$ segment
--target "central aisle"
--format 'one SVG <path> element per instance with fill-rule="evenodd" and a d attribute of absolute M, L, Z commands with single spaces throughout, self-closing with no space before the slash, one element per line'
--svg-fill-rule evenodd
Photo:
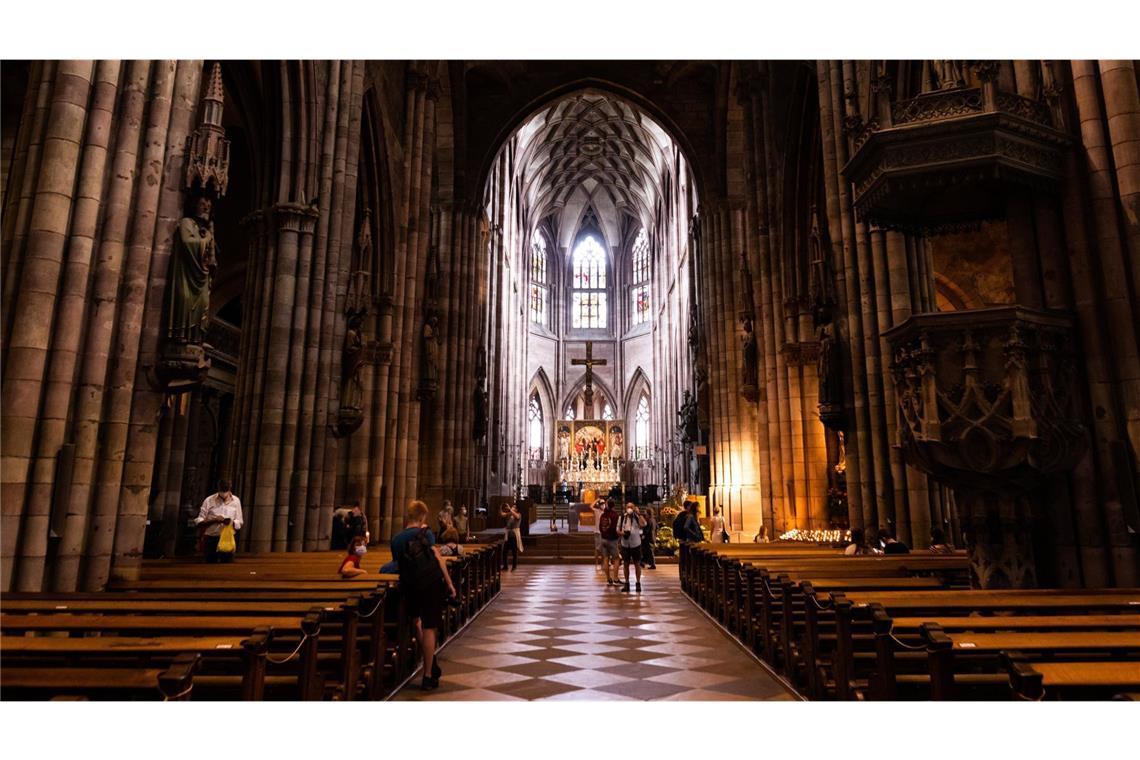
<path fill-rule="evenodd" d="M 461 634 L 450 642 L 439 655 L 443 675 L 438 691 L 421 691 L 418 678 L 396 697 L 400 700 L 786 700 L 794 698 L 777 680 L 714 625 L 681 592 L 675 564 L 644 572 L 642 593 L 622 593 L 605 585 L 604 576 L 592 566 L 574 565 L 520 566 L 516 572 L 504 572 L 501 595 Z"/>

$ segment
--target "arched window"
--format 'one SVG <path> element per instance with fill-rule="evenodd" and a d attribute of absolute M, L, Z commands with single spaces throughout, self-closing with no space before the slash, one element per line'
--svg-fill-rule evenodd
<path fill-rule="evenodd" d="M 576 416 L 575 413 L 575 409 L 573 404 L 567 407 L 565 414 L 565 419 L 571 421 L 575 420 Z"/>
<path fill-rule="evenodd" d="M 602 413 L 602 419 L 606 421 L 612 421 L 614 418 L 614 414 L 612 409 L 608 401 L 604 406 Z"/>
<path fill-rule="evenodd" d="M 649 431 L 649 422 L 650 414 L 647 396 L 642 395 L 639 400 L 635 415 L 634 443 L 635 451 L 635 459 L 642 460 L 650 459 L 649 450 L 650 446 Z"/>
<path fill-rule="evenodd" d="M 649 319 L 651 309 L 649 253 L 649 246 L 645 229 L 641 228 L 632 248 L 632 270 L 631 305 L 632 325 L 640 325 Z"/>
<path fill-rule="evenodd" d="M 573 328 L 605 329 L 607 325 L 606 262 L 604 249 L 593 235 L 587 235 L 575 248 L 572 259 L 573 271 L 572 281 L 571 322 Z"/>
<path fill-rule="evenodd" d="M 528 413 L 529 434 L 528 440 L 529 459 L 534 460 L 542 460 L 544 448 L 544 428 L 542 411 L 538 393 L 534 392 L 530 399 Z"/>
<path fill-rule="evenodd" d="M 547 252 L 545 239 L 541 233 L 536 231 L 532 240 L 532 249 L 530 302 L 529 309 L 531 322 L 544 326 L 549 326 L 548 314 L 549 296 L 549 283 L 547 273 Z"/>

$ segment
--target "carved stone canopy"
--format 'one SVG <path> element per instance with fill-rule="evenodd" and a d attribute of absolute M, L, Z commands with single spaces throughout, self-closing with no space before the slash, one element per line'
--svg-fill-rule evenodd
<path fill-rule="evenodd" d="M 1071 318 L 1064 314 L 1015 306 L 916 315 L 884 333 L 894 355 L 891 369 L 898 399 L 899 443 L 908 463 L 951 487 L 976 491 L 1026 493 L 1041 485 L 1041 477 L 1073 467 L 1087 446 L 1087 432 L 1077 411 Z"/>
<path fill-rule="evenodd" d="M 1063 174 L 1063 152 L 1070 139 L 1054 127 L 1049 105 L 998 90 L 992 82 L 980 88 L 960 88 L 926 93 L 915 98 L 890 104 L 889 115 L 880 122 L 871 122 L 853 137 L 853 154 L 842 174 L 855 185 L 854 204 L 860 220 L 886 228 L 935 234 L 1002 214 L 1010 186 L 1056 192 Z"/>

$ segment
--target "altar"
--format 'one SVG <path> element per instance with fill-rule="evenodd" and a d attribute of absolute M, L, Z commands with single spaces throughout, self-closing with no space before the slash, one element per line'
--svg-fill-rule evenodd
<path fill-rule="evenodd" d="M 611 487 L 621 481 L 621 471 L 624 460 L 624 433 L 622 425 L 613 421 L 601 420 L 562 420 L 557 424 L 558 460 L 560 480 L 578 487 L 581 501 L 591 501 L 583 495 L 588 489 L 603 497 L 608 495 Z"/>

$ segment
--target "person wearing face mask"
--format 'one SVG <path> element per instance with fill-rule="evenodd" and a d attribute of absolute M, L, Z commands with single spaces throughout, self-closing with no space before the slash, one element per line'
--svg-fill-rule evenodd
<path fill-rule="evenodd" d="M 367 573 L 367 571 L 360 567 L 361 560 L 367 552 L 367 546 L 365 537 L 361 535 L 353 537 L 351 545 L 348 548 L 348 553 L 342 561 L 339 572 L 342 578 L 353 578 Z"/>

